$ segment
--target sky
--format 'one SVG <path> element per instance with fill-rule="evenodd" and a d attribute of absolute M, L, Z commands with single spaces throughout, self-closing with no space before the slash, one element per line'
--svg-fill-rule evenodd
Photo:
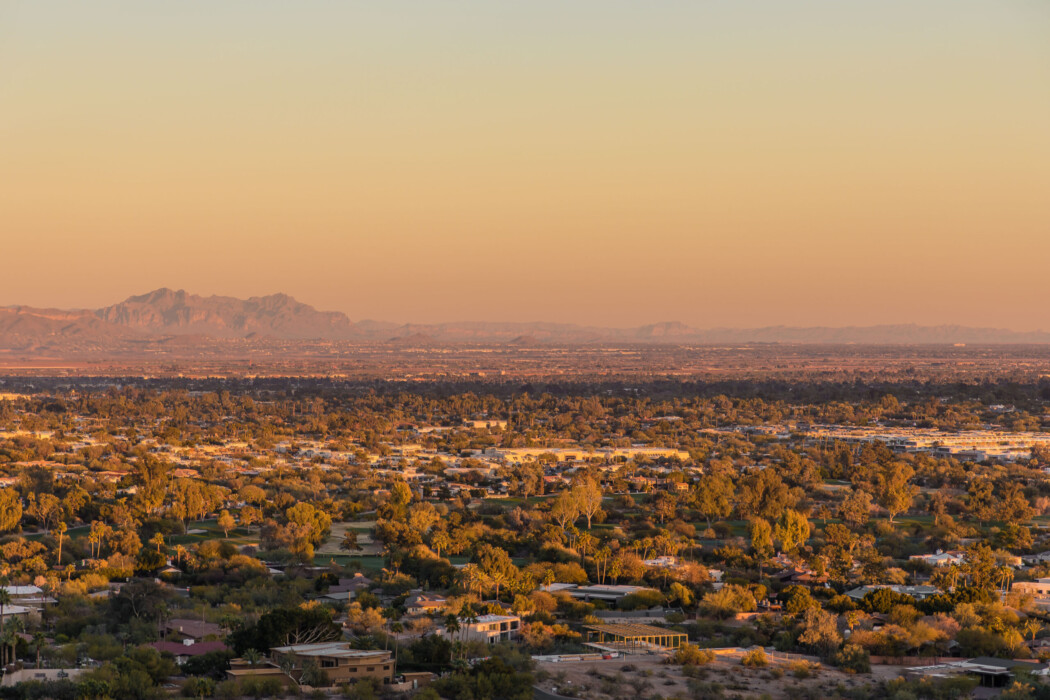
<path fill-rule="evenodd" d="M 93 309 L 161 286 L 243 297 L 283 292 L 324 310 L 395 322 L 554 321 L 625 327 L 673 319 L 695 326 L 945 324 L 1050 330 L 1046 291 L 1050 241 L 1050 4 L 1044 0 L 632 0 L 212 1 L 0 0 L 0 262 L 0 303 Z"/>

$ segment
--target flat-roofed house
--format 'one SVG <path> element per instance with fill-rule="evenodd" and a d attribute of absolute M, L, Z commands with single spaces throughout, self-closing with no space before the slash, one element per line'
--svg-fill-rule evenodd
<path fill-rule="evenodd" d="M 481 641 L 492 644 L 503 641 L 510 641 L 518 638 L 520 629 L 520 617 L 511 615 L 490 615 L 482 615 L 474 621 L 461 623 L 461 628 L 457 635 L 460 639 L 472 641 Z"/>
<path fill-rule="evenodd" d="M 391 651 L 375 650 L 363 650 L 351 648 L 350 642 L 336 642 L 305 644 L 271 648 L 270 659 L 276 667 L 282 667 L 282 662 L 286 662 L 292 676 L 298 681 L 302 674 L 304 667 L 313 662 L 324 672 L 333 686 L 366 678 L 373 678 L 388 685 L 394 677 L 394 664 Z"/>
<path fill-rule="evenodd" d="M 600 600 L 611 602 L 616 602 L 629 595 L 650 589 L 645 587 L 626 585 L 613 585 L 603 584 L 597 585 L 579 586 L 568 591 L 571 597 L 585 601 Z"/>
<path fill-rule="evenodd" d="M 1040 598 L 1045 598 L 1050 596 L 1050 578 L 1040 578 L 1033 581 L 1026 581 L 1014 582 L 1011 586 L 1011 590 L 1030 594 Z"/>

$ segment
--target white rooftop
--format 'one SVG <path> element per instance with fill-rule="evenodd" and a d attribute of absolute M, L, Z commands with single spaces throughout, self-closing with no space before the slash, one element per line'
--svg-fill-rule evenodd
<path fill-rule="evenodd" d="M 348 642 L 331 642 L 322 643 L 295 645 L 274 648 L 271 650 L 280 653 L 293 653 L 299 656 L 322 656 L 346 658 L 358 658 L 388 656 L 389 652 L 378 650 L 363 650 L 349 648 Z"/>
<path fill-rule="evenodd" d="M 481 623 L 485 623 L 509 621 L 513 621 L 519 619 L 518 617 L 514 616 L 487 614 L 477 618 L 477 622 Z"/>

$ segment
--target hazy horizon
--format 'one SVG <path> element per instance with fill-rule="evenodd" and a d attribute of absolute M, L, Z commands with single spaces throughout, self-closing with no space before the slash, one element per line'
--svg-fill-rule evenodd
<path fill-rule="evenodd" d="M 957 325 L 1025 330 L 1047 328 L 1043 272 L 1050 255 L 1050 4 L 1035 1 L 897 0 L 868 4 L 821 1 L 500 3 L 158 2 L 0 2 L 0 241 L 9 264 L 0 278 L 0 305 L 95 309 L 162 286 L 243 298 L 281 291 L 321 310 L 398 323 L 539 321 L 626 328 L 673 319 L 695 328 L 788 326 Z"/>
<path fill-rule="evenodd" d="M 287 296 L 322 313 L 343 313 L 351 323 L 374 323 L 406 326 L 475 325 L 531 325 L 538 324 L 576 326 L 583 328 L 618 330 L 632 330 L 640 327 L 682 324 L 696 331 L 722 330 L 733 331 L 761 330 L 781 327 L 800 330 L 822 328 L 832 329 L 915 326 L 920 328 L 953 327 L 1003 331 L 1017 333 L 1027 332 L 1038 333 L 1047 332 L 1042 328 L 1035 328 L 1027 331 L 1003 326 L 970 326 L 963 324 L 918 324 L 911 322 L 842 325 L 814 324 L 797 325 L 776 323 L 759 326 L 696 326 L 674 318 L 654 319 L 631 325 L 600 324 L 589 322 L 557 321 L 541 318 L 526 319 L 518 321 L 503 320 L 494 318 L 448 318 L 422 322 L 376 317 L 365 314 L 355 317 L 339 309 L 324 308 L 311 303 L 308 299 L 299 298 L 280 291 L 274 291 L 256 295 L 240 297 L 234 295 L 216 294 L 198 294 L 192 290 L 178 287 L 162 287 L 129 295 L 97 307 L 41 307 L 30 305 L 16 305 L 0 303 L 0 308 L 25 307 L 36 309 L 53 309 L 63 311 L 83 311 L 92 312 L 122 303 L 130 299 L 145 297 L 165 290 L 175 293 L 184 292 L 188 295 L 204 298 L 216 297 L 246 301 L 252 298 L 261 298 L 275 296 Z"/>

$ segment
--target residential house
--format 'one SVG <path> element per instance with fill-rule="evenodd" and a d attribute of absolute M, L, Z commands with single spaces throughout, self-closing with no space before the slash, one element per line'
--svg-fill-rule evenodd
<path fill-rule="evenodd" d="M 965 559 L 965 553 L 958 551 L 951 551 L 945 552 L 941 550 L 937 550 L 934 554 L 913 555 L 908 558 L 913 561 L 920 561 L 935 566 L 961 565 Z"/>
<path fill-rule="evenodd" d="M 1011 590 L 1029 594 L 1041 598 L 1050 597 L 1050 578 L 1040 578 L 1033 581 L 1021 581 L 1012 583 Z"/>
<path fill-rule="evenodd" d="M 461 628 L 457 634 L 458 638 L 469 641 L 482 641 L 490 644 L 505 641 L 510 641 L 518 638 L 520 627 L 520 618 L 515 615 L 490 615 L 481 616 L 473 621 L 461 622 Z"/>
<path fill-rule="evenodd" d="M 332 642 L 276 647 L 271 650 L 270 662 L 278 668 L 288 668 L 292 677 L 298 680 L 302 675 L 304 667 L 313 662 L 325 673 L 332 685 L 350 683 L 363 678 L 373 678 L 387 685 L 392 681 L 394 674 L 394 663 L 391 651 L 353 649 L 348 642 Z"/>
<path fill-rule="evenodd" d="M 407 615 L 429 615 L 442 612 L 446 605 L 447 601 L 443 596 L 427 593 L 417 592 L 410 596 L 405 603 Z"/>
<path fill-rule="evenodd" d="M 162 633 L 170 639 L 178 641 L 185 640 L 202 641 L 209 637 L 216 638 L 223 636 L 222 628 L 218 624 L 210 623 L 204 621 L 187 619 L 172 619 L 164 622 L 161 628 Z"/>
<path fill-rule="evenodd" d="M 180 665 L 184 664 L 191 658 L 215 652 L 223 652 L 228 651 L 228 647 L 223 643 L 218 641 L 196 642 L 191 639 L 185 639 L 181 642 L 167 641 L 159 641 L 148 645 L 163 653 L 170 653 Z"/>

